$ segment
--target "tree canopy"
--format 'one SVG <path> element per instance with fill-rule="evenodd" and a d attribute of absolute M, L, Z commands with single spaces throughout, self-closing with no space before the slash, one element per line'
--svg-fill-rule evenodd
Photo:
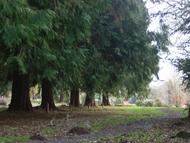
<path fill-rule="evenodd" d="M 135 0 L 131 1 L 119 0 L 104 0 L 98 1 L 94 0 L 90 1 L 84 0 L 69 0 L 49 1 L 37 0 L 7 1 L 4 0 L 0 2 L 2 8 L 0 11 L 0 40 L 0 50 L 2 55 L 0 59 L 0 68 L 5 68 L 0 74 L 1 81 L 13 81 L 14 88 L 21 81 L 25 79 L 22 83 L 30 81 L 30 86 L 34 86 L 37 84 L 42 84 L 42 88 L 50 88 L 49 92 L 42 95 L 43 99 L 53 95 L 46 95 L 49 93 L 53 94 L 52 90 L 57 91 L 62 91 L 75 89 L 79 88 L 83 91 L 88 93 L 90 98 L 93 98 L 95 92 L 112 92 L 113 94 L 121 90 L 125 91 L 127 96 L 137 93 L 141 95 L 149 91 L 148 87 L 152 74 L 157 74 L 158 70 L 158 60 L 159 62 L 158 52 L 160 49 L 166 51 L 167 40 L 162 37 L 167 37 L 167 33 L 151 33 L 147 31 L 150 21 L 148 12 L 143 0 Z M 29 96 L 28 90 L 25 92 L 21 89 L 17 90 L 13 88 L 14 94 L 14 100 L 21 97 L 17 94 L 28 93 L 24 96 Z M 156 45 L 151 44 L 152 41 L 157 41 Z M 29 88 L 29 83 L 27 83 L 25 88 Z M 2 84 L 1 87 L 6 84 Z M 22 88 L 22 86 L 17 87 Z"/>

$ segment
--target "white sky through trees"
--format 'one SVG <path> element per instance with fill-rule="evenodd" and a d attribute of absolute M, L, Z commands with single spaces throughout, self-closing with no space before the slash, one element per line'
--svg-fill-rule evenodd
<path fill-rule="evenodd" d="M 170 79 L 172 79 L 173 74 L 174 75 L 178 75 L 179 76 L 178 79 L 181 75 L 182 74 L 178 74 L 178 72 L 176 68 L 172 65 L 169 59 L 174 59 L 179 56 L 181 56 L 179 51 L 176 47 L 172 46 L 168 46 L 170 54 L 169 55 L 166 53 L 162 53 L 160 52 L 159 54 L 161 58 L 159 62 L 159 67 L 160 69 L 158 74 L 159 78 L 159 81 L 154 75 L 153 80 L 149 85 L 151 87 L 155 86 L 159 86 Z M 148 9 L 149 13 L 149 14 L 159 12 L 157 11 L 161 11 L 167 6 L 163 4 L 161 5 L 154 5 L 149 1 L 147 1 L 146 5 Z M 149 27 L 149 31 L 159 31 L 159 19 L 157 18 L 151 18 L 151 23 Z M 176 40 L 178 39 L 176 35 L 172 36 L 171 35 L 170 39 L 172 43 L 176 43 L 177 42 Z"/>

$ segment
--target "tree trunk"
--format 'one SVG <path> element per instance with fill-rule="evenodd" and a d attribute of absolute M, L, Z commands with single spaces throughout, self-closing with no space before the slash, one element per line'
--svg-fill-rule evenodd
<path fill-rule="evenodd" d="M 46 104 L 49 103 L 49 108 L 56 108 L 54 103 L 53 96 L 52 86 L 52 82 L 46 79 L 42 79 L 42 99 L 41 106 L 42 108 L 46 108 Z"/>
<path fill-rule="evenodd" d="M 187 106 L 189 106 L 188 115 L 188 119 L 190 119 L 190 105 Z"/>
<path fill-rule="evenodd" d="M 105 95 L 103 92 L 103 98 L 102 101 L 103 99 L 102 103 L 104 103 L 104 106 L 109 106 L 110 105 L 109 100 L 108 92 L 106 96 Z"/>
<path fill-rule="evenodd" d="M 109 97 L 107 93 L 107 106 L 110 106 Z"/>
<path fill-rule="evenodd" d="M 32 89 L 33 96 L 33 100 L 35 100 L 34 90 L 34 86 Z"/>
<path fill-rule="evenodd" d="M 29 80 L 30 74 L 29 69 L 27 73 L 28 74 L 25 74 L 19 75 L 18 71 L 13 72 L 13 76 L 12 93 L 12 97 L 10 105 L 8 109 L 10 111 L 18 110 L 25 111 L 32 111 L 32 107 L 30 99 L 29 90 Z"/>
<path fill-rule="evenodd" d="M 62 94 L 60 94 L 60 97 L 59 104 L 61 101 L 62 103 L 65 98 L 65 96 L 62 92 Z"/>
<path fill-rule="evenodd" d="M 79 92 L 79 89 L 77 88 L 78 89 L 73 89 L 71 92 L 70 104 L 73 106 L 78 107 L 80 107 Z"/>
<path fill-rule="evenodd" d="M 87 105 L 92 106 L 96 106 L 94 98 L 91 99 L 91 97 L 90 99 L 87 93 L 84 106 L 89 106 Z"/>

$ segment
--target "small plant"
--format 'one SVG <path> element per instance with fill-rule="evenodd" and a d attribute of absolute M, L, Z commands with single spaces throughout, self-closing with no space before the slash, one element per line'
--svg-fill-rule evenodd
<path fill-rule="evenodd" d="M 106 139 L 106 138 L 102 136 L 100 137 L 99 137 L 97 141 L 101 141 Z"/>

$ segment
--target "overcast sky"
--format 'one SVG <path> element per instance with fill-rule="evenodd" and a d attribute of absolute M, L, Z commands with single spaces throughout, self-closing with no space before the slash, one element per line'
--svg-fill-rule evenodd
<path fill-rule="evenodd" d="M 169 58 L 174 58 L 178 56 L 180 56 L 179 51 L 177 48 L 170 46 L 169 45 L 169 50 L 171 54 L 169 56 L 166 54 L 160 53 L 161 58 L 159 64 L 160 70 L 158 74 L 160 81 L 155 77 L 154 77 L 152 82 L 151 82 L 149 86 L 151 87 L 155 86 L 159 86 L 161 84 L 165 81 L 169 81 L 167 80 L 174 78 L 171 76 L 176 75 L 174 76 L 179 75 L 180 78 L 181 74 L 177 74 L 177 72 L 176 68 L 172 65 L 168 59 Z M 152 13 L 157 12 L 161 10 L 165 7 L 167 6 L 163 5 L 159 5 L 155 6 L 150 2 L 147 2 L 147 4 L 146 5 L 149 11 L 149 13 Z M 159 20 L 157 19 L 151 19 L 151 23 L 149 27 L 149 30 L 152 31 L 158 31 L 159 29 Z M 171 39 L 172 42 L 176 42 L 176 36 L 171 37 Z"/>

